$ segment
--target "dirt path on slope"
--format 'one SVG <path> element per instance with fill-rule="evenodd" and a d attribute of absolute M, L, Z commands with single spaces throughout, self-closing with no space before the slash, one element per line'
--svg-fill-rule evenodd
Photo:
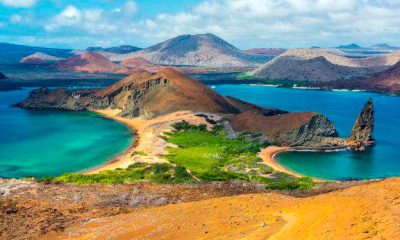
<path fill-rule="evenodd" d="M 276 240 L 289 239 L 397 239 L 400 235 L 400 178 L 371 183 L 308 198 L 298 198 L 272 193 L 253 194 L 212 199 L 195 202 L 178 204 L 144 210 L 138 212 L 93 220 L 83 224 L 70 227 L 62 234 L 49 234 L 43 239 L 186 239 L 272 239 Z"/>

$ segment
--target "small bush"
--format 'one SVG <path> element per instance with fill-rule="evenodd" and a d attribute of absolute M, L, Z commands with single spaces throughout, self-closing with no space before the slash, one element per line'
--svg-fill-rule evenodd
<path fill-rule="evenodd" d="M 143 156 L 147 156 L 147 154 L 145 152 L 141 151 L 134 151 L 132 154 L 132 156 L 137 155 Z"/>
<path fill-rule="evenodd" d="M 207 125 L 203 124 L 197 125 L 191 124 L 184 120 L 183 121 L 172 124 L 172 126 L 176 131 L 193 130 L 206 131 L 207 129 Z"/>

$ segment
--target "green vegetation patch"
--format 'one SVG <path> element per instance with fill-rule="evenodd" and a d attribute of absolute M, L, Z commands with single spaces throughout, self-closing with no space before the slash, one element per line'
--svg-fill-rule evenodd
<path fill-rule="evenodd" d="M 157 183 L 187 183 L 214 181 L 243 180 L 265 184 L 266 189 L 273 190 L 293 190 L 298 189 L 303 190 L 311 188 L 315 185 L 311 178 L 300 178 L 284 173 L 276 172 L 270 167 L 262 163 L 257 153 L 269 143 L 260 141 L 260 134 L 243 134 L 236 138 L 232 138 L 228 137 L 224 129 L 223 125 L 217 124 L 209 131 L 206 125 L 195 125 L 182 121 L 172 125 L 176 130 L 165 134 L 164 139 L 169 142 L 174 144 L 178 147 L 167 147 L 168 152 L 165 156 L 171 163 L 158 164 L 136 163 L 125 169 L 108 170 L 95 174 L 68 173 L 57 177 L 45 177 L 36 180 L 43 182 L 83 184 L 110 184 L 125 183 L 141 181 L 149 181 Z M 140 155 L 145 154 L 140 152 L 134 152 Z"/>
<path fill-rule="evenodd" d="M 38 179 L 39 182 L 67 183 L 71 183 L 79 185 L 84 184 L 113 184 L 135 182 L 145 180 L 158 183 L 174 183 L 193 182 L 195 181 L 185 168 L 165 163 L 163 164 L 152 164 L 136 163 L 131 165 L 126 169 L 106 170 L 96 174 L 67 173 L 57 177 L 46 177 Z"/>
<path fill-rule="evenodd" d="M 193 125 L 186 122 L 173 124 L 175 131 L 167 133 L 165 139 L 169 142 L 174 144 L 178 147 L 168 147 L 168 154 L 164 156 L 172 163 L 187 169 L 197 178 L 203 181 L 224 181 L 237 179 L 255 182 L 264 183 L 267 189 L 278 190 L 308 189 L 315 186 L 311 178 L 298 178 L 288 174 L 275 172 L 268 166 L 261 163 L 258 153 L 261 149 L 266 147 L 269 143 L 260 141 L 257 137 L 261 137 L 260 134 L 244 134 L 237 138 L 229 138 L 226 134 L 222 125 L 215 125 L 210 132 L 205 127 Z M 247 139 L 255 139 L 250 141 Z"/>
<path fill-rule="evenodd" d="M 215 127 L 212 132 L 202 128 L 201 129 L 190 126 L 182 128 L 180 123 L 177 130 L 166 134 L 166 140 L 178 146 L 177 148 L 171 147 L 167 149 L 169 153 L 165 156 L 170 162 L 188 169 L 199 179 L 207 181 L 218 181 L 236 179 L 249 180 L 249 175 L 242 173 L 228 170 L 224 168 L 227 165 L 234 165 L 241 169 L 260 161 L 257 154 L 264 145 L 258 142 L 248 142 L 241 138 L 232 139 L 223 134 L 221 128 Z"/>

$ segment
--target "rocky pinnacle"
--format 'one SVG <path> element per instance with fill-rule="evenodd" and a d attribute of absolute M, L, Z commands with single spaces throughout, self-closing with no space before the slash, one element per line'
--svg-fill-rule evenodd
<path fill-rule="evenodd" d="M 363 108 L 361 112 L 358 116 L 353 126 L 349 140 L 349 145 L 356 150 L 363 151 L 365 146 L 372 145 L 374 144 L 374 140 L 372 136 L 374 125 L 374 112 L 372 98 L 370 98 Z"/>

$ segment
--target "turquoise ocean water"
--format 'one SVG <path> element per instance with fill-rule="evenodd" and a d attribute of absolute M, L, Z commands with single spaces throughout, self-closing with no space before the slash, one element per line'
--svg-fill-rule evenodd
<path fill-rule="evenodd" d="M 30 90 L 0 92 L 0 177 L 16 177 L 58 175 L 65 172 L 78 171 L 100 165 L 128 147 L 131 142 L 131 133 L 123 124 L 104 119 L 93 113 L 75 112 L 33 111 L 9 107 L 10 105 L 22 101 L 27 95 Z M 257 85 L 234 85 L 227 84 L 213 86 L 213 89 L 222 94 L 239 98 L 259 105 L 278 108 L 290 111 L 315 111 L 324 114 L 336 125 L 340 135 L 344 137 L 348 136 L 355 120 L 362 107 L 369 97 L 373 97 L 376 113 L 376 126 L 374 134 L 377 144 L 363 153 L 356 153 L 351 151 L 326 153 L 298 152 L 282 153 L 276 158 L 280 163 L 293 170 L 306 175 L 329 179 L 335 179 L 340 180 L 352 178 L 362 179 L 395 176 L 400 176 L 400 97 L 396 97 L 366 92 L 353 92 L 308 90 L 279 88 Z"/>
<path fill-rule="evenodd" d="M 324 153 L 306 152 L 293 152 L 278 154 L 277 161 L 288 168 L 305 175 L 329 179 L 340 180 L 356 178 L 361 179 L 377 178 L 393 176 L 400 176 L 400 97 L 391 96 L 366 92 L 326 91 L 280 88 L 257 85 L 216 85 L 213 89 L 221 94 L 236 97 L 259 105 L 278 108 L 290 111 L 313 111 L 322 113 L 335 124 L 341 137 L 349 136 L 354 121 L 369 97 L 373 98 L 375 109 L 375 129 L 374 136 L 377 145 L 362 153 L 348 151 Z"/>
<path fill-rule="evenodd" d="M 79 171 L 100 165 L 126 149 L 132 141 L 131 133 L 129 129 L 120 123 L 102 118 L 96 114 L 87 112 L 33 111 L 10 107 L 10 105 L 22 101 L 28 94 L 30 90 L 17 90 L 19 91 L 0 92 L 0 177 L 15 178 L 30 176 L 55 176 L 66 172 Z"/>

